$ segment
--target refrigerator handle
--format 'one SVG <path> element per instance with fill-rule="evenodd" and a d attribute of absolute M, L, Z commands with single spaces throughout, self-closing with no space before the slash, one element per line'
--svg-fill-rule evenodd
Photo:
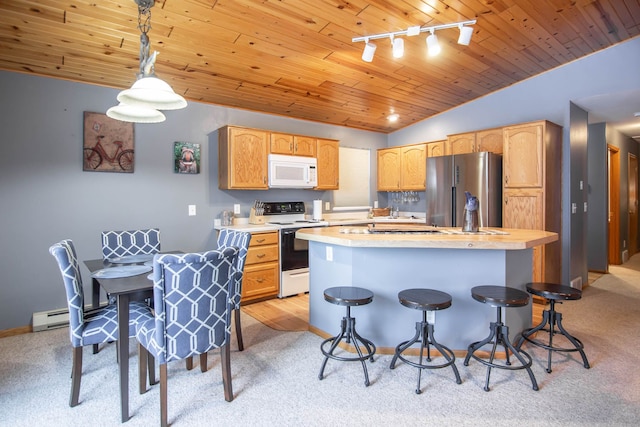
<path fill-rule="evenodd" d="M 456 186 L 452 187 L 451 195 L 452 199 L 451 204 L 451 221 L 452 227 L 453 227 L 457 226 L 456 221 L 456 214 L 457 210 L 456 201 Z"/>

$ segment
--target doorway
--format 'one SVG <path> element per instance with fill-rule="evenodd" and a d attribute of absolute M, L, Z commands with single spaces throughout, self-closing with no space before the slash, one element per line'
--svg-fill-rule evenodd
<path fill-rule="evenodd" d="M 638 251 L 638 200 L 638 160 L 636 156 L 632 154 L 628 154 L 628 208 L 629 238 L 629 244 L 628 248 L 629 252 L 629 258 Z"/>
<path fill-rule="evenodd" d="M 620 226 L 619 222 L 620 178 L 620 170 L 619 149 L 611 145 L 608 145 L 608 236 L 608 264 L 613 264 L 617 265 L 621 264 L 621 259 L 619 239 L 619 232 Z"/>

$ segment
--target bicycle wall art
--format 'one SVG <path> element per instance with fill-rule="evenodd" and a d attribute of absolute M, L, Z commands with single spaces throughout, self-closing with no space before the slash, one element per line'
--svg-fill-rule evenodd
<path fill-rule="evenodd" d="M 110 118 L 104 114 L 84 111 L 84 118 L 83 171 L 92 171 L 134 173 L 134 127 L 133 123 L 124 122 Z"/>

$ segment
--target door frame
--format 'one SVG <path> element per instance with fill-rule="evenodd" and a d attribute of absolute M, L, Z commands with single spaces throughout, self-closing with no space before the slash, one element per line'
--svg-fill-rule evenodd
<path fill-rule="evenodd" d="M 629 258 L 638 252 L 638 159 L 636 155 L 629 153 L 628 158 L 628 211 L 629 243 L 628 248 L 629 254 Z"/>
<path fill-rule="evenodd" d="M 607 158 L 608 162 L 608 255 L 608 265 L 612 264 L 617 265 L 621 264 L 620 240 L 620 171 L 619 148 L 611 145 L 607 144 L 608 154 Z"/>

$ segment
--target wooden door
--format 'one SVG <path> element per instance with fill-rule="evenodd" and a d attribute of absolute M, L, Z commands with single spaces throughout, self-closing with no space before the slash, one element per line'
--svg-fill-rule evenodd
<path fill-rule="evenodd" d="M 289 155 L 293 154 L 293 146 L 294 148 L 293 139 L 293 135 L 288 134 L 274 133 L 270 133 L 270 153 L 274 154 L 278 154 Z"/>
<path fill-rule="evenodd" d="M 503 197 L 503 228 L 533 229 L 536 230 L 544 229 L 542 222 L 544 207 L 544 192 L 541 190 L 505 190 Z M 533 249 L 533 261 L 532 275 L 533 281 L 541 281 L 545 280 L 545 265 L 544 261 L 545 255 L 545 249 L 542 245 Z"/>
<path fill-rule="evenodd" d="M 398 191 L 400 182 L 400 150 L 396 148 L 391 148 L 387 149 L 379 149 L 377 152 L 377 161 L 378 165 L 377 174 L 377 181 L 378 191 Z"/>
<path fill-rule="evenodd" d="M 629 154 L 628 165 L 628 205 L 629 215 L 628 219 L 629 225 L 629 258 L 638 251 L 638 161 L 636 156 L 632 154 Z"/>
<path fill-rule="evenodd" d="M 446 149 L 447 145 L 447 141 L 446 140 L 433 142 L 427 144 L 427 157 L 434 157 L 443 156 L 447 154 L 447 150 Z"/>
<path fill-rule="evenodd" d="M 303 136 L 294 136 L 294 155 L 300 156 L 315 157 L 316 155 L 316 138 L 309 137 Z"/>
<path fill-rule="evenodd" d="M 462 154 L 471 153 L 476 151 L 476 133 L 475 132 L 471 133 L 468 133 L 448 136 L 449 153 L 453 155 L 456 154 Z"/>
<path fill-rule="evenodd" d="M 543 137 L 544 125 L 535 123 L 519 126 L 514 126 L 503 128 L 504 142 L 503 165 L 504 170 L 503 175 L 505 188 L 522 188 L 543 187 L 544 153 L 544 141 Z"/>
<path fill-rule="evenodd" d="M 620 183 L 619 148 L 608 145 L 608 188 L 609 192 L 608 205 L 608 217 L 609 221 L 608 230 L 609 234 L 608 241 L 608 250 L 609 260 L 608 264 L 612 264 L 617 265 L 621 264 L 621 257 L 619 239 L 619 201 L 620 197 L 619 193 Z"/>
<path fill-rule="evenodd" d="M 482 131 L 476 133 L 476 152 L 491 152 L 497 154 L 503 154 L 503 149 L 504 141 L 502 128 L 495 129 L 491 129 Z"/>
<path fill-rule="evenodd" d="M 334 140 L 317 139 L 317 146 L 316 150 L 317 154 L 317 170 L 318 184 L 316 189 L 321 190 L 335 190 L 339 189 L 339 142 Z"/>
<path fill-rule="evenodd" d="M 401 178 L 400 189 L 406 191 L 416 190 L 418 191 L 426 189 L 426 144 L 416 144 L 418 145 L 405 146 L 401 147 Z"/>
<path fill-rule="evenodd" d="M 267 163 L 268 149 L 268 132 L 259 130 L 240 128 L 229 128 L 229 141 L 230 187 L 233 189 L 264 189 L 268 188 L 268 167 Z"/>

